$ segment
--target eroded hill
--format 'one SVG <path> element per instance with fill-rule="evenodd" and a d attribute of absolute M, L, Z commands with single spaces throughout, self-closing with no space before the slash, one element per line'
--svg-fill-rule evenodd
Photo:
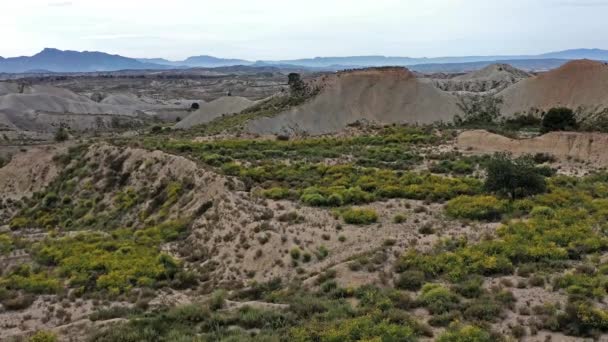
<path fill-rule="evenodd" d="M 253 120 L 247 126 L 248 131 L 261 134 L 276 133 L 303 133 L 315 135 L 339 131 L 348 125 L 356 122 L 425 124 L 441 121 L 451 121 L 454 115 L 459 114 L 460 110 L 454 97 L 418 80 L 414 74 L 403 68 L 378 68 L 343 72 L 324 77 L 312 85 L 321 87 L 320 93 L 303 104 L 272 117 Z"/>

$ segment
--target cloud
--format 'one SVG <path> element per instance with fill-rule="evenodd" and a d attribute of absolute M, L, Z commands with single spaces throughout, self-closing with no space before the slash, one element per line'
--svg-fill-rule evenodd
<path fill-rule="evenodd" d="M 52 2 L 48 4 L 51 7 L 68 7 L 73 5 L 73 2 L 69 1 L 65 1 L 61 2 Z"/>

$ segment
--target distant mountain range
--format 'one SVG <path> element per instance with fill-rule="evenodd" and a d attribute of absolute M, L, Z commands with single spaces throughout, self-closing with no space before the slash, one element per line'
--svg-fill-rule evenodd
<path fill-rule="evenodd" d="M 47 48 L 37 54 L 29 57 L 0 58 L 0 72 L 9 73 L 40 72 L 84 72 L 125 70 L 199 68 L 212 68 L 241 65 L 250 66 L 270 66 L 294 68 L 307 68 L 319 70 L 334 70 L 375 66 L 406 66 L 421 72 L 459 72 L 479 69 L 496 62 L 507 63 L 528 70 L 543 70 L 555 68 L 572 59 L 590 59 L 604 61 L 608 61 L 608 50 L 592 49 L 577 49 L 553 52 L 539 55 L 499 56 L 471 56 L 423 58 L 374 56 L 320 57 L 306 59 L 267 61 L 251 61 L 240 59 L 226 59 L 203 55 L 190 57 L 182 61 L 172 61 L 160 58 L 135 59 L 101 52 L 91 52 L 65 51 Z"/>

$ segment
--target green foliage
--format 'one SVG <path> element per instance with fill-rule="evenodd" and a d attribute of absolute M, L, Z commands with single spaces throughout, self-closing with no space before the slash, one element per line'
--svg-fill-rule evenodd
<path fill-rule="evenodd" d="M 311 327 L 292 328 L 290 339 L 297 342 L 311 341 L 311 340 L 327 342 L 358 341 L 415 341 L 416 337 L 412 328 L 406 325 L 396 324 L 373 315 L 369 315 L 345 320 L 325 326 L 319 325 Z"/>
<path fill-rule="evenodd" d="M 8 234 L 1 234 L 0 232 L 0 255 L 5 255 L 9 253 L 15 249 L 15 245 L 13 240 L 11 236 Z"/>
<path fill-rule="evenodd" d="M 395 287 L 406 290 L 415 291 L 419 290 L 426 281 L 425 276 L 423 272 L 414 270 L 410 270 L 402 273 L 395 282 Z"/>
<path fill-rule="evenodd" d="M 38 331 L 28 339 L 29 342 L 54 342 L 59 341 L 57 337 L 54 333 L 46 331 Z"/>
<path fill-rule="evenodd" d="M 419 300 L 427 307 L 432 314 L 439 314 L 444 313 L 456 308 L 460 301 L 458 296 L 450 290 L 437 284 L 426 284 L 422 289 L 422 293 Z"/>
<path fill-rule="evenodd" d="M 116 294 L 127 291 L 136 286 L 150 286 L 160 280 L 172 280 L 180 268 L 179 263 L 171 257 L 158 251 L 158 246 L 161 242 L 174 240 L 185 228 L 184 224 L 179 222 L 168 222 L 163 224 L 134 232 L 126 229 L 116 230 L 110 234 L 106 234 L 93 232 L 80 234 L 76 236 L 47 241 L 40 246 L 36 253 L 36 258 L 41 264 L 57 266 L 60 274 L 69 279 L 70 286 L 94 290 L 105 290 L 112 294 Z"/>
<path fill-rule="evenodd" d="M 370 209 L 356 209 L 350 208 L 342 212 L 342 216 L 345 222 L 349 224 L 365 225 L 377 222 L 378 218 L 377 214 L 374 210 Z"/>
<path fill-rule="evenodd" d="M 514 160 L 503 154 L 497 154 L 487 165 L 487 178 L 485 182 L 485 190 L 492 192 L 496 192 L 500 194 L 509 195 L 512 200 L 522 197 L 545 192 L 546 190 L 546 183 L 543 174 L 535 167 L 533 162 L 527 158 L 518 158 Z"/>
<path fill-rule="evenodd" d="M 496 123 L 500 116 L 500 108 L 503 102 L 502 98 L 491 95 L 474 95 L 472 96 L 464 96 L 460 97 L 458 105 L 464 113 L 464 117 L 456 116 L 454 120 L 456 125 L 470 127 L 478 127 Z"/>
<path fill-rule="evenodd" d="M 448 202 L 445 208 L 447 214 L 452 217 L 457 218 L 461 218 L 477 220 L 485 220 L 490 221 L 500 219 L 502 213 L 504 213 L 506 208 L 507 203 L 493 196 L 485 195 L 480 195 L 478 196 L 461 196 L 453 199 Z"/>
<path fill-rule="evenodd" d="M 552 131 L 556 131 L 575 130 L 579 127 L 574 113 L 571 109 L 562 107 L 557 108 L 552 108 L 543 116 L 541 124 L 541 132 L 546 133 Z"/>
<path fill-rule="evenodd" d="M 61 142 L 65 141 L 69 139 L 69 135 L 66 129 L 62 126 L 56 132 L 54 138 L 56 142 Z"/>
<path fill-rule="evenodd" d="M 25 264 L 20 266 L 4 277 L 0 277 L 0 288 L 5 288 L 11 290 L 22 290 L 29 293 L 36 294 L 50 294 L 57 293 L 61 288 L 61 283 L 59 279 L 49 272 L 46 272 L 42 270 L 33 270 L 30 265 Z"/>
<path fill-rule="evenodd" d="M 456 325 L 451 327 L 436 340 L 439 342 L 492 342 L 496 341 L 495 337 L 486 331 L 478 327 L 469 325 L 461 326 Z"/>

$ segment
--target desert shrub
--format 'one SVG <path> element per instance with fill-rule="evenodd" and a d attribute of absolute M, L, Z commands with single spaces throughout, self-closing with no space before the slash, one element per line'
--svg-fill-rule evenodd
<path fill-rule="evenodd" d="M 520 114 L 514 116 L 510 118 L 505 119 L 503 125 L 508 129 L 515 130 L 519 130 L 523 128 L 533 128 L 538 129 L 541 124 L 541 120 L 538 116 L 533 114 L 528 114 L 524 115 Z"/>
<path fill-rule="evenodd" d="M 84 286 L 88 289 L 106 290 L 113 294 L 128 291 L 135 285 L 148 286 L 156 281 L 173 279 L 180 269 L 180 263 L 168 255 L 159 252 L 158 246 L 161 242 L 174 240 L 184 231 L 185 227 L 182 223 L 175 221 L 137 231 L 134 235 L 129 229 L 114 230 L 110 236 L 94 232 L 47 241 L 36 250 L 36 260 L 45 265 L 57 266 L 62 274 L 69 279 L 69 284 L 75 287 Z"/>
<path fill-rule="evenodd" d="M 478 276 L 472 276 L 457 283 L 453 286 L 453 290 L 457 293 L 466 298 L 476 298 L 480 296 L 484 293 L 483 286 L 483 278 Z"/>
<path fill-rule="evenodd" d="M 395 286 L 398 288 L 412 291 L 416 291 L 420 289 L 425 282 L 425 277 L 424 273 L 419 271 L 411 270 L 412 271 L 407 271 L 400 274 L 395 282 Z"/>
<path fill-rule="evenodd" d="M 469 325 L 461 326 L 456 325 L 450 327 L 450 329 L 438 337 L 437 341 L 440 342 L 492 342 L 497 341 L 491 334 L 484 330 L 480 328 L 473 326 Z"/>
<path fill-rule="evenodd" d="M 590 298 L 603 298 L 606 294 L 606 288 L 608 285 L 608 279 L 602 276 L 598 276 L 576 273 L 571 274 L 567 274 L 554 279 L 553 286 L 559 289 L 565 289 L 569 294 L 582 296 Z"/>
<path fill-rule="evenodd" d="M 544 177 L 535 166 L 533 162 L 527 158 L 510 159 L 507 155 L 502 154 L 498 154 L 488 162 L 486 167 L 487 177 L 484 185 L 486 190 L 492 192 L 507 195 L 513 200 L 517 198 L 524 197 L 545 192 L 547 187 Z"/>
<path fill-rule="evenodd" d="M 69 139 L 69 135 L 66 129 L 62 126 L 56 132 L 54 137 L 55 141 L 60 142 L 61 142 L 65 141 Z"/>
<path fill-rule="evenodd" d="M 575 130 L 579 127 L 574 113 L 571 109 L 562 107 L 557 108 L 552 108 L 542 117 L 541 128 L 541 132 L 545 133 L 547 132 L 554 131 Z"/>
<path fill-rule="evenodd" d="M 308 326 L 297 328 L 293 328 L 290 332 L 290 339 L 297 341 L 308 341 L 312 340 L 329 341 L 371 341 L 375 340 L 384 341 L 400 341 L 407 342 L 416 340 L 415 334 L 412 328 L 408 325 L 396 324 L 378 317 L 369 316 L 360 317 L 342 320 L 325 327 L 317 326 Z"/>
<path fill-rule="evenodd" d="M 555 212 L 552 208 L 545 206 L 535 206 L 530 212 L 530 216 L 535 217 L 550 219 L 554 217 L 555 216 Z"/>
<path fill-rule="evenodd" d="M 500 219 L 502 213 L 505 212 L 506 203 L 493 196 L 489 196 L 461 196 L 453 199 L 448 202 L 445 208 L 447 214 L 452 217 L 457 218 L 462 218 L 478 220 L 486 220 L 490 221 Z"/>
<path fill-rule="evenodd" d="M 345 222 L 349 224 L 364 225 L 375 223 L 378 219 L 378 215 L 374 210 L 370 209 L 351 209 L 346 210 L 342 212 L 342 216 Z"/>
<path fill-rule="evenodd" d="M 429 324 L 434 327 L 446 327 L 450 325 L 451 323 L 462 320 L 462 318 L 459 312 L 457 311 L 452 311 L 450 312 L 449 312 L 433 315 L 428 321 Z"/>
<path fill-rule="evenodd" d="M 430 171 L 434 173 L 440 173 L 447 174 L 451 173 L 463 175 L 472 173 L 475 169 L 475 165 L 473 164 L 471 160 L 463 159 L 458 159 L 456 160 L 443 160 L 437 163 L 433 163 L 429 168 Z"/>
<path fill-rule="evenodd" d="M 328 204 L 328 202 L 326 198 L 322 195 L 318 193 L 311 193 L 307 194 L 303 194 L 300 198 L 301 201 L 306 204 L 312 206 L 324 206 Z"/>
<path fill-rule="evenodd" d="M 563 312 L 558 312 L 546 313 L 550 314 L 544 323 L 545 327 L 552 330 L 561 331 L 569 335 L 589 337 L 595 336 L 599 333 L 608 331 L 608 312 L 595 306 L 589 302 L 585 301 L 576 300 L 574 301 L 569 301 Z"/>
<path fill-rule="evenodd" d="M 398 214 L 393 217 L 393 223 L 399 224 L 405 222 L 407 219 L 407 215 L 403 214 Z"/>
<path fill-rule="evenodd" d="M 272 187 L 274 188 L 267 189 L 262 191 L 262 196 L 272 199 L 277 200 L 285 199 L 289 198 L 292 194 L 289 189 L 280 187 Z"/>
<path fill-rule="evenodd" d="M 138 309 L 125 306 L 113 306 L 106 309 L 100 309 L 92 313 L 88 318 L 92 321 L 102 321 L 116 318 L 127 317 L 142 312 Z"/>
<path fill-rule="evenodd" d="M 54 342 L 59 341 L 57 337 L 54 333 L 46 331 L 38 331 L 28 339 L 29 342 Z"/>
<path fill-rule="evenodd" d="M 460 301 L 457 295 L 452 292 L 448 289 L 437 284 L 426 284 L 422 289 L 422 293 L 419 299 L 424 306 L 427 307 L 432 314 L 439 314 L 444 313 L 456 308 Z"/>
<path fill-rule="evenodd" d="M 482 298 L 476 299 L 466 304 L 466 306 L 463 313 L 465 318 L 471 321 L 481 321 L 494 322 L 499 319 L 502 312 L 502 303 L 497 302 L 491 299 L 486 298 Z"/>
<path fill-rule="evenodd" d="M 301 250 L 297 247 L 295 247 L 290 250 L 290 255 L 293 260 L 299 260 L 301 255 Z"/>
<path fill-rule="evenodd" d="M 209 302 L 209 306 L 211 310 L 218 310 L 223 308 L 226 304 L 226 297 L 227 295 L 225 291 L 221 290 L 216 290 L 212 295 Z"/>
<path fill-rule="evenodd" d="M 0 234 L 0 255 L 7 254 L 11 252 L 15 248 L 13 240 L 8 234 Z"/>

